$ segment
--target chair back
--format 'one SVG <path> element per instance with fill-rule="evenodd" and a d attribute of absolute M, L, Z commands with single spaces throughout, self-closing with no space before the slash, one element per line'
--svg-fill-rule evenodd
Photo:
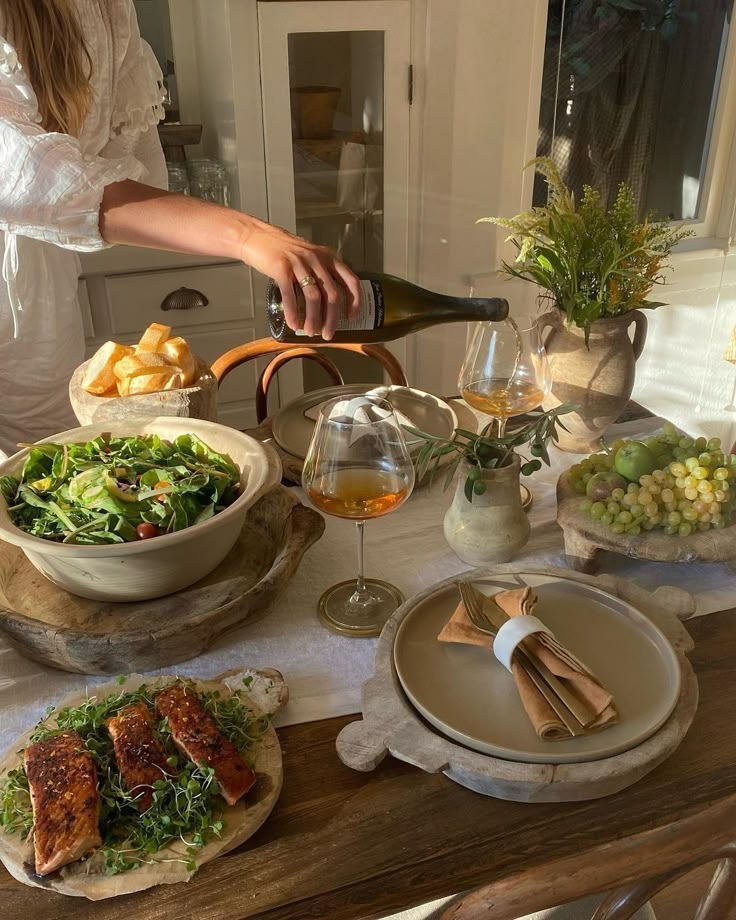
<path fill-rule="evenodd" d="M 407 379 L 401 366 L 393 354 L 384 345 L 372 343 L 316 343 L 305 345 L 279 342 L 271 338 L 264 338 L 234 348 L 217 358 L 211 368 L 220 386 L 230 372 L 244 363 L 270 355 L 274 355 L 259 375 L 255 399 L 258 424 L 266 418 L 268 389 L 279 369 L 291 361 L 297 359 L 311 360 L 326 370 L 333 385 L 340 385 L 344 383 L 341 372 L 324 352 L 331 349 L 361 354 L 377 361 L 382 365 L 393 385 L 408 386 Z"/>

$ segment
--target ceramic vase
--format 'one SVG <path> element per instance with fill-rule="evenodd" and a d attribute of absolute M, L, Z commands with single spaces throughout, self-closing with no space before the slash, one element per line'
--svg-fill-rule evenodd
<path fill-rule="evenodd" d="M 579 405 L 578 410 L 561 418 L 567 430 L 559 429 L 559 447 L 564 450 L 583 453 L 596 452 L 600 446 L 600 439 L 618 418 L 630 399 L 635 379 L 635 364 L 643 349 L 646 337 L 647 319 L 640 311 L 632 311 L 618 317 L 597 320 L 592 323 L 587 346 L 583 330 L 576 326 L 566 327 L 561 311 L 554 309 L 540 319 L 540 330 L 548 357 L 552 379 L 552 389 L 542 404 L 545 410 L 569 403 Z M 631 325 L 635 326 L 633 340 L 629 333 Z"/>
<path fill-rule="evenodd" d="M 460 472 L 453 501 L 444 518 L 444 534 L 449 545 L 462 561 L 475 567 L 508 562 L 528 542 L 530 530 L 530 525 L 522 506 L 520 492 L 520 461 L 518 455 L 514 454 L 509 465 L 497 469 L 481 470 L 481 477 L 487 488 L 483 494 L 474 494 L 471 502 L 465 496 L 465 481 L 472 466 L 464 461 L 460 464 Z"/>

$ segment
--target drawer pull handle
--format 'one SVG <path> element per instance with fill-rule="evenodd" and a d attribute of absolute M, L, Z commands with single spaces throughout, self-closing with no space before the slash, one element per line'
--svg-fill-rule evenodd
<path fill-rule="evenodd" d="M 175 310 L 188 310 L 200 307 L 206 307 L 209 303 L 208 298 L 201 292 L 195 289 L 185 287 L 180 288 L 167 294 L 162 301 L 159 308 L 164 311 Z"/>

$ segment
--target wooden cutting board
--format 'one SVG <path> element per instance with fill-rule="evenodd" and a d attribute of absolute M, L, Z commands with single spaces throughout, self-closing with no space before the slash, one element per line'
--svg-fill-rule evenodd
<path fill-rule="evenodd" d="M 241 845 L 257 831 L 270 814 L 279 796 L 283 780 L 281 749 L 274 727 L 270 723 L 254 751 L 256 784 L 236 806 L 225 806 L 222 816 L 224 828 L 220 836 L 209 841 L 196 855 L 197 868 L 193 869 L 187 865 L 185 840 L 172 842 L 148 863 L 135 870 L 109 876 L 98 865 L 76 862 L 42 878 L 33 871 L 32 840 L 5 833 L 0 828 L 0 861 L 20 883 L 70 896 L 101 900 L 144 890 L 154 886 L 188 881 L 199 867 Z M 288 701 L 288 689 L 279 671 L 268 669 L 241 668 L 228 671 L 209 680 L 194 680 L 197 691 L 217 691 L 224 695 L 238 692 L 254 717 L 274 714 Z M 177 680 L 176 675 L 152 678 L 133 674 L 93 688 L 97 699 L 127 691 L 132 691 L 143 685 L 161 688 Z M 0 763 L 0 779 L 20 764 L 19 752 L 30 740 L 32 728 L 12 744 Z M 75 692 L 56 702 L 56 712 L 65 707 L 79 705 L 87 698 L 85 693 Z M 55 716 L 53 711 L 43 722 L 53 727 Z M 244 692 L 244 677 L 249 682 Z"/>
<path fill-rule="evenodd" d="M 0 632 L 22 655 L 63 670 L 89 674 L 114 674 L 148 671 L 196 657 L 207 649 L 220 635 L 266 612 L 294 574 L 306 550 L 323 535 L 324 519 L 316 512 L 302 505 L 288 489 L 279 486 L 255 504 L 248 514 L 240 536 L 228 556 L 209 576 L 180 592 L 152 600 L 129 603 L 111 603 L 86 599 L 63 591 L 39 573 L 18 547 L 0 542 Z"/>
<path fill-rule="evenodd" d="M 572 568 L 585 573 L 595 570 L 596 556 L 602 551 L 609 551 L 637 559 L 662 562 L 725 562 L 733 565 L 736 560 L 736 523 L 721 530 L 712 530 L 694 533 L 687 537 L 677 537 L 658 531 L 643 532 L 637 535 L 613 534 L 606 525 L 596 522 L 585 512 L 580 510 L 580 505 L 584 497 L 575 492 L 568 478 L 568 473 L 563 473 L 557 482 L 557 520 L 563 531 L 567 564 Z"/>

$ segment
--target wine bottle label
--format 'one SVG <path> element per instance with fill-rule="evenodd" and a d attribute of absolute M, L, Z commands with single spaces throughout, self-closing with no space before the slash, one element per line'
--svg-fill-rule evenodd
<path fill-rule="evenodd" d="M 361 292 L 361 298 L 358 316 L 354 319 L 348 319 L 344 293 L 340 308 L 340 316 L 336 327 L 337 331 L 357 331 L 377 329 L 383 327 L 385 314 L 383 289 L 379 282 L 367 280 L 361 280 L 359 284 Z M 305 336 L 308 334 L 303 330 L 296 330 L 296 335 Z M 299 305 L 303 317 L 304 306 L 303 300 Z"/>

